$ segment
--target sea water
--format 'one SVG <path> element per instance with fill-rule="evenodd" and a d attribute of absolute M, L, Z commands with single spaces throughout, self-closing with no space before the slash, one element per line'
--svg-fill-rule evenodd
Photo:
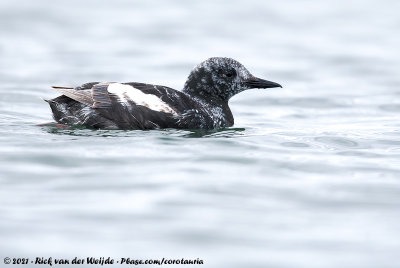
<path fill-rule="evenodd" d="M 292 0 L 286 1 L 99 1 L 1 0 L 0 9 L 0 264 L 5 257 L 29 259 L 29 266 L 38 267 L 30 262 L 37 258 L 89 259 L 200 259 L 205 262 L 197 267 L 400 267 L 400 68 L 399 1 Z M 208 131 L 181 130 L 119 131 L 41 127 L 37 124 L 52 122 L 50 107 L 40 98 L 52 98 L 58 95 L 49 86 L 76 86 L 89 81 L 147 82 L 181 89 L 190 71 L 195 65 L 212 56 L 229 56 L 241 62 L 256 76 L 283 84 L 283 88 L 249 90 L 232 98 L 230 104 L 236 123 L 230 128 Z"/>

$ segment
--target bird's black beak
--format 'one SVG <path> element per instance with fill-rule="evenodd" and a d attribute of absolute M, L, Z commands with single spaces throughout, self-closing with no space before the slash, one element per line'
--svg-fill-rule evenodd
<path fill-rule="evenodd" d="M 270 81 L 262 79 L 256 77 L 252 77 L 245 81 L 245 85 L 246 85 L 250 88 L 267 88 L 282 87 L 280 84 Z"/>

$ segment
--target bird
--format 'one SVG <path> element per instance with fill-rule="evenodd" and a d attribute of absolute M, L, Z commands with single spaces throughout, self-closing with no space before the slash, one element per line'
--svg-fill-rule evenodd
<path fill-rule="evenodd" d="M 240 63 L 232 58 L 220 57 L 212 57 L 198 64 L 190 73 L 181 91 L 164 86 L 135 82 L 120 83 L 116 82 L 89 82 L 77 87 L 52 86 L 52 88 L 62 95 L 55 98 L 46 100 L 49 104 L 55 121 L 61 124 L 71 126 L 80 126 L 98 129 L 143 130 L 172 128 L 179 129 L 213 129 L 231 127 L 234 123 L 234 118 L 228 104 L 229 100 L 238 93 L 253 88 L 267 88 L 282 87 L 281 84 L 255 77 Z"/>

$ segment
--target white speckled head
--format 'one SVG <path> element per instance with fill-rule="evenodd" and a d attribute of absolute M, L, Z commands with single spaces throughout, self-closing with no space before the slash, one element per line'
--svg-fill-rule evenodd
<path fill-rule="evenodd" d="M 215 57 L 207 60 L 201 63 L 194 68 L 190 74 L 184 86 L 184 92 L 193 95 L 205 97 L 209 96 L 221 98 L 221 100 L 228 101 L 233 96 L 247 89 L 254 88 L 280 87 L 280 85 L 272 82 L 254 77 L 242 64 L 231 58 Z"/>

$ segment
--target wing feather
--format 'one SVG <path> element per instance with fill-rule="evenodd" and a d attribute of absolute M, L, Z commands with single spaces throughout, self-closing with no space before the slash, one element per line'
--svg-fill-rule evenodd
<path fill-rule="evenodd" d="M 112 106 L 112 103 L 108 90 L 107 90 L 110 83 L 100 83 L 95 85 L 94 85 L 91 90 L 91 94 L 94 102 L 93 104 L 93 108 L 108 108 Z"/>
<path fill-rule="evenodd" d="M 79 90 L 79 91 L 74 89 L 61 87 L 53 87 L 53 89 L 62 94 L 70 98 L 86 105 L 91 106 L 93 105 L 93 100 L 91 94 L 91 90 Z"/>

